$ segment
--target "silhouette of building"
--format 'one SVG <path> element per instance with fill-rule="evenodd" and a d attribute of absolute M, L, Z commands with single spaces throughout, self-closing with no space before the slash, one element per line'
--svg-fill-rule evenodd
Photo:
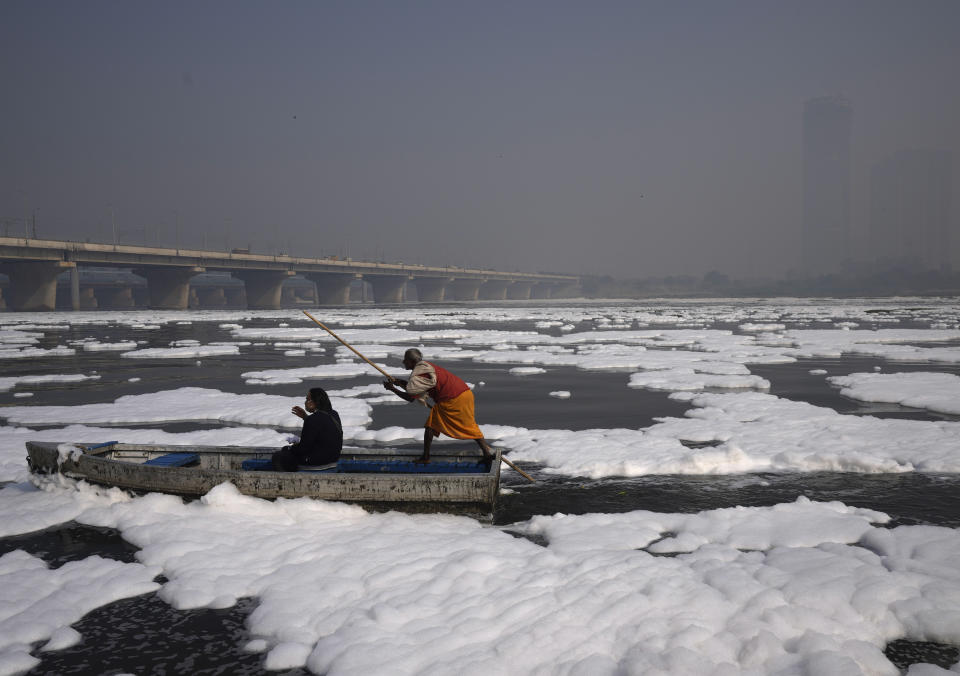
<path fill-rule="evenodd" d="M 870 192 L 870 237 L 873 256 L 878 260 L 933 269 L 943 268 L 950 264 L 950 234 L 952 222 L 952 155 L 947 151 L 924 149 L 900 150 L 877 163 L 871 174 Z"/>
<path fill-rule="evenodd" d="M 840 269 L 842 262 L 850 258 L 850 149 L 852 114 L 851 105 L 842 97 L 822 97 L 805 101 L 803 117 L 803 165 L 802 264 L 805 274 L 812 275 L 835 272 Z"/>

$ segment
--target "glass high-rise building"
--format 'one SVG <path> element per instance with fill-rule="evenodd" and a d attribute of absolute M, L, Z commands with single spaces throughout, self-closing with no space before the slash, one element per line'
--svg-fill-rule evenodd
<path fill-rule="evenodd" d="M 850 158 L 852 111 L 849 102 L 840 97 L 821 97 L 805 102 L 803 117 L 803 162 L 802 265 L 805 273 L 811 275 L 838 272 L 842 263 L 850 257 Z"/>

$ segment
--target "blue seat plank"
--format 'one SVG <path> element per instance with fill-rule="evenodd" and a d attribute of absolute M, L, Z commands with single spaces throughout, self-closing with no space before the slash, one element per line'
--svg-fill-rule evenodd
<path fill-rule="evenodd" d="M 253 458 L 251 459 L 243 460 L 241 464 L 241 469 L 248 471 L 268 471 L 272 469 L 272 460 L 269 458 Z"/>
<path fill-rule="evenodd" d="M 446 461 L 433 461 L 427 464 L 421 464 L 406 460 L 369 460 L 341 459 L 335 468 L 324 469 L 300 468 L 299 472 L 326 473 L 396 473 L 413 474 L 487 473 L 489 469 L 485 464 L 473 461 L 450 462 Z M 247 471 L 272 471 L 272 461 L 268 458 L 262 459 L 248 459 L 241 462 L 241 469 Z"/>
<path fill-rule="evenodd" d="M 178 453 L 169 453 L 149 460 L 144 463 L 146 465 L 168 467 L 181 467 L 198 460 L 199 456 L 197 453 L 182 452 Z"/>
<path fill-rule="evenodd" d="M 92 450 L 101 448 L 113 445 L 120 442 L 116 441 L 110 441 L 97 444 L 90 446 L 85 447 L 85 452 L 88 452 Z"/>
<path fill-rule="evenodd" d="M 427 464 L 423 464 L 402 460 L 386 460 L 382 461 L 362 460 L 341 460 L 338 464 L 338 471 L 350 473 L 415 473 L 420 474 L 477 473 L 485 473 L 489 470 L 486 465 L 478 462 L 464 461 L 459 462 L 439 461 L 432 461 Z"/>

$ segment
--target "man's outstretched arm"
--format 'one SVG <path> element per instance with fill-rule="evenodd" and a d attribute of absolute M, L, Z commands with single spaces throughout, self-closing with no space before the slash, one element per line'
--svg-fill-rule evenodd
<path fill-rule="evenodd" d="M 397 387 L 396 384 L 399 384 L 404 387 L 406 386 L 406 381 L 400 379 L 392 381 L 384 381 L 383 384 L 385 389 L 392 392 L 406 401 L 411 402 L 415 400 L 416 398 L 405 391 Z"/>

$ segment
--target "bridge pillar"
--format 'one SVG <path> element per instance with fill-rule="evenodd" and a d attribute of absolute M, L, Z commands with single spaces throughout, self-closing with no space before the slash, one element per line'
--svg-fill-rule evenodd
<path fill-rule="evenodd" d="M 374 304 L 396 304 L 404 302 L 404 290 L 408 277 L 404 275 L 373 275 L 366 277 L 373 287 L 374 299 Z"/>
<path fill-rule="evenodd" d="M 98 309 L 99 303 L 94 287 L 88 286 L 81 289 L 79 295 L 79 309 L 83 310 Z"/>
<path fill-rule="evenodd" d="M 513 283 L 508 280 L 489 280 L 482 284 L 479 290 L 479 299 L 484 300 L 502 300 L 506 299 L 508 286 Z"/>
<path fill-rule="evenodd" d="M 292 271 L 248 270 L 234 271 L 235 276 L 243 281 L 246 289 L 247 305 L 249 309 L 279 309 L 281 305 L 282 283 L 296 273 Z"/>
<path fill-rule="evenodd" d="M 447 287 L 452 280 L 451 278 L 419 278 L 414 280 L 417 292 L 418 302 L 442 302 L 445 298 Z"/>
<path fill-rule="evenodd" d="M 175 309 L 182 310 L 188 308 L 189 294 L 189 280 L 194 276 L 205 271 L 203 267 L 146 267 L 133 270 L 135 274 L 144 277 L 147 282 L 150 309 Z"/>
<path fill-rule="evenodd" d="M 514 300 L 528 300 L 531 296 L 531 291 L 533 286 L 533 282 L 515 281 L 507 287 L 507 298 Z"/>
<path fill-rule="evenodd" d="M 542 282 L 533 284 L 530 297 L 536 299 L 547 299 L 551 298 L 553 285 L 545 282 Z"/>
<path fill-rule="evenodd" d="M 479 290 L 484 280 L 471 278 L 459 278 L 453 280 L 450 286 L 450 291 L 449 295 L 456 301 L 474 301 L 478 299 Z"/>
<path fill-rule="evenodd" d="M 10 282 L 8 289 L 7 306 L 14 311 L 53 311 L 56 307 L 57 276 L 66 269 L 75 267 L 75 263 L 64 261 L 13 261 L 4 263 L 4 272 L 9 276 Z"/>
<path fill-rule="evenodd" d="M 245 292 L 244 286 L 241 285 L 235 286 L 224 287 L 223 291 L 226 301 L 228 307 L 244 307 L 246 303 Z"/>
<path fill-rule="evenodd" d="M 314 303 L 316 299 L 313 284 L 308 287 L 300 285 L 292 286 L 287 285 L 282 290 L 282 297 L 281 301 L 284 307 L 298 307 Z"/>
<path fill-rule="evenodd" d="M 227 304 L 227 299 L 224 287 L 196 287 L 197 297 L 199 307 L 204 308 L 224 308 Z"/>
<path fill-rule="evenodd" d="M 133 287 L 102 287 L 96 299 L 96 307 L 115 309 L 129 309 L 135 307 L 133 295 Z"/>
<path fill-rule="evenodd" d="M 350 300 L 350 288 L 351 282 L 359 277 L 356 273 L 313 273 L 304 275 L 316 284 L 318 305 L 347 305 Z"/>
<path fill-rule="evenodd" d="M 80 310 L 81 306 L 80 295 L 80 283 L 79 268 L 75 265 L 70 271 L 71 306 L 71 310 L 76 311 Z"/>

